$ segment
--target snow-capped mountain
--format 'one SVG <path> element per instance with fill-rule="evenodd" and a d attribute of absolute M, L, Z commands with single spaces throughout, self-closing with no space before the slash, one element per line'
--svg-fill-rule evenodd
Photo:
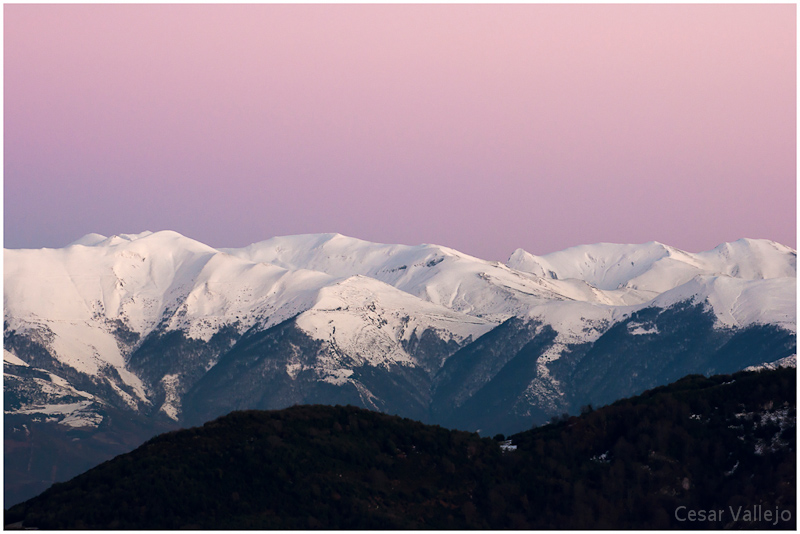
<path fill-rule="evenodd" d="M 512 432 L 589 403 L 601 404 L 694 373 L 726 372 L 783 361 L 796 353 L 796 251 L 771 241 L 744 239 L 695 255 L 656 242 L 639 245 L 592 244 L 538 257 L 518 249 L 506 264 L 485 261 L 439 245 L 384 245 L 333 234 L 278 237 L 237 249 L 216 249 L 171 231 L 106 236 L 91 233 L 61 249 L 4 250 L 4 360 L 7 433 L 23 436 L 33 428 L 60 428 L 86 436 L 114 436 L 122 414 L 135 423 L 143 437 L 155 426 L 197 424 L 235 409 L 284 407 L 296 403 L 349 403 L 470 430 Z"/>
<path fill-rule="evenodd" d="M 515 250 L 507 263 L 509 267 L 543 277 L 557 279 L 580 279 L 599 289 L 612 290 L 621 288 L 660 293 L 676 287 L 699 275 L 723 276 L 749 280 L 795 277 L 796 269 L 796 251 L 773 241 L 744 238 L 731 243 L 724 243 L 709 251 L 698 253 L 690 253 L 656 242 L 639 245 L 624 245 L 605 243 L 578 246 L 542 256 L 535 256 L 521 249 Z"/>

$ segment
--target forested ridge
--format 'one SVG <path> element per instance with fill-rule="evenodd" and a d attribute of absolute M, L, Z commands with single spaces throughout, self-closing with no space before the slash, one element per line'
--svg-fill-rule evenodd
<path fill-rule="evenodd" d="M 130 453 L 121 455 L 67 482 L 57 484 L 40 495 L 5 511 L 5 527 L 136 529 L 200 528 L 205 529 L 410 529 L 775 528 L 796 528 L 796 370 L 792 368 L 706 377 L 695 375 L 598 409 L 586 406 L 578 416 L 555 418 L 550 424 L 511 436 L 484 437 L 349 406 L 302 405 L 281 410 L 234 412 L 198 427 L 159 435 Z M 689 520 L 689 511 L 724 510 L 713 518 Z"/>

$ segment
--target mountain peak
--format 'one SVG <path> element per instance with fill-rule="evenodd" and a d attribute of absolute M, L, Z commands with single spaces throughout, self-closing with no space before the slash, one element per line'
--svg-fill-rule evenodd
<path fill-rule="evenodd" d="M 90 246 L 94 246 L 107 239 L 107 237 L 97 233 L 89 233 L 65 246 L 69 247 L 75 245 Z"/>
<path fill-rule="evenodd" d="M 757 249 L 768 250 L 777 250 L 783 252 L 795 250 L 790 247 L 771 240 L 759 238 L 750 238 L 744 237 L 733 241 L 720 244 L 712 250 L 716 251 L 727 250 Z"/>
<path fill-rule="evenodd" d="M 66 247 L 76 245 L 105 247 L 138 241 L 147 238 L 159 240 L 190 239 L 175 231 L 171 230 L 163 230 L 155 232 L 147 230 L 137 233 L 125 233 L 115 234 L 107 237 L 98 233 L 89 233 L 74 241 L 68 244 Z"/>

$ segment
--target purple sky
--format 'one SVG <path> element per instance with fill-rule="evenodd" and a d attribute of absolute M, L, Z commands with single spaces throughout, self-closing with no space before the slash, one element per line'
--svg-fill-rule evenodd
<path fill-rule="evenodd" d="M 517 246 L 539 255 L 583 243 L 659 241 L 695 252 L 742 237 L 769 238 L 796 248 L 796 6 L 792 5 L 210 5 L 8 5 L 4 6 L 5 159 L 4 164 L 4 245 L 9 248 L 61 246 L 89 232 L 108 234 L 171 229 L 214 246 L 241 246 L 276 235 L 335 232 L 384 243 L 438 243 L 487 259 L 505 260 Z"/>

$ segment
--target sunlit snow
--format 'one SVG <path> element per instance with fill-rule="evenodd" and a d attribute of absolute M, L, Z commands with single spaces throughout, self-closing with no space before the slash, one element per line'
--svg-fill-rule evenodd
<path fill-rule="evenodd" d="M 430 330 L 440 339 L 461 344 L 477 338 L 512 316 L 536 320 L 556 330 L 556 341 L 539 362 L 539 377 L 525 392 L 530 397 L 554 399 L 559 386 L 549 375 L 547 364 L 559 358 L 569 344 L 596 340 L 612 325 L 649 306 L 665 307 L 687 300 L 701 303 L 714 313 L 719 328 L 771 323 L 796 332 L 796 254 L 791 248 L 766 240 L 743 239 L 700 253 L 690 253 L 655 242 L 638 245 L 597 244 L 580 246 L 538 257 L 518 249 L 506 264 L 482 260 L 443 246 L 428 244 L 412 246 L 373 243 L 336 234 L 313 234 L 277 237 L 237 249 L 216 249 L 171 231 L 113 235 L 89 234 L 62 249 L 4 250 L 4 303 L 7 328 L 42 344 L 61 362 L 94 377 L 113 367 L 122 380 L 103 378 L 131 408 L 150 401 L 141 379 L 127 367 L 127 357 L 146 336 L 158 328 L 181 331 L 189 338 L 207 341 L 224 326 L 243 332 L 255 326 L 262 330 L 296 316 L 296 324 L 312 338 L 325 342 L 328 349 L 317 355 L 312 367 L 319 379 L 336 385 L 353 382 L 366 405 L 378 406 L 371 393 L 351 378 L 351 365 L 419 365 L 403 347 L 411 338 Z M 167 397 L 159 409 L 174 419 L 180 413 L 179 375 L 165 375 L 161 382 Z M 292 380 L 309 368 L 299 355 L 286 364 L 286 373 Z M 652 335 L 659 333 L 654 325 L 630 323 L 629 334 Z M 4 349 L 5 363 L 24 367 L 26 362 Z M 67 383 L 53 374 L 52 384 L 64 387 Z"/>

